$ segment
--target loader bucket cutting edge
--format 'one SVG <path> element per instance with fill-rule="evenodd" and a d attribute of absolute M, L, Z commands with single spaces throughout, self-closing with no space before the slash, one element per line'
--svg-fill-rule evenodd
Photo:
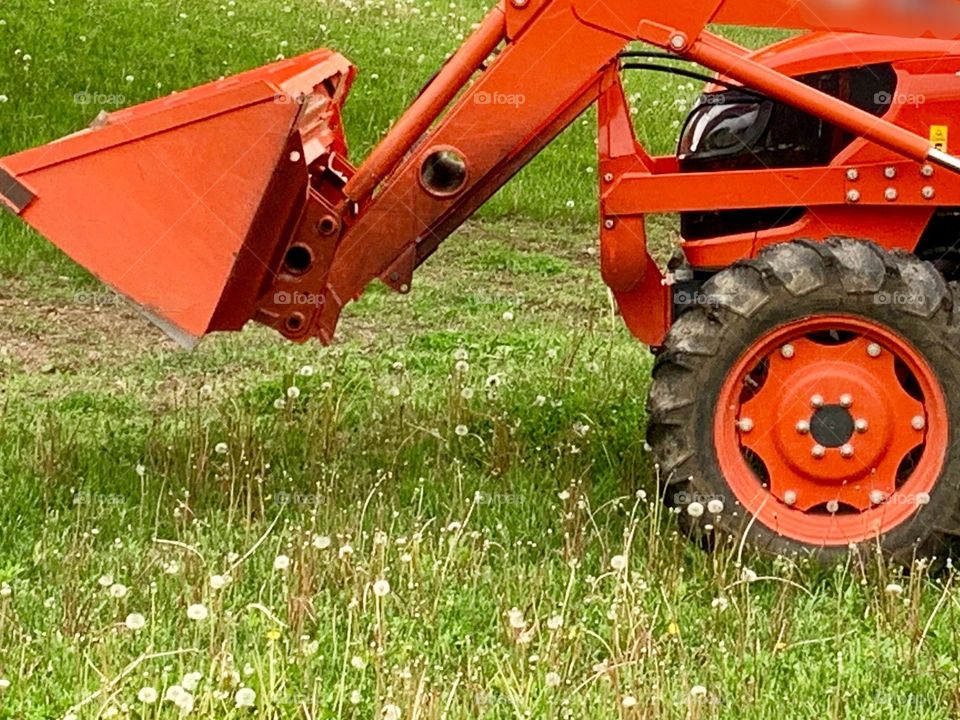
<path fill-rule="evenodd" d="M 210 331 L 239 329 L 253 316 L 260 291 L 271 277 L 273 264 L 291 217 L 304 204 L 309 180 L 309 166 L 327 153 L 346 154 L 338 113 L 356 71 L 343 56 L 328 50 L 319 50 L 98 118 L 93 127 L 50 144 L 0 159 L 0 205 L 15 213 L 92 274 L 139 306 L 147 317 L 182 344 L 190 345 Z"/>

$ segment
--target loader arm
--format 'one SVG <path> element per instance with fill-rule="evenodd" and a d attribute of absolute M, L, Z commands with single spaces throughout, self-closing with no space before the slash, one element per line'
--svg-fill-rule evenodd
<path fill-rule="evenodd" d="M 514 0 L 493 9 L 358 168 L 346 162 L 339 112 L 354 71 L 342 57 L 323 51 L 103 119 L 98 128 L 0 161 L 0 199 L 110 285 L 132 298 L 168 331 L 187 341 L 216 330 L 237 330 L 251 319 L 271 326 L 290 339 L 332 341 L 343 307 L 378 278 L 400 293 L 410 290 L 413 272 L 459 226 L 583 111 L 601 99 L 615 111 L 619 56 L 629 43 L 641 41 L 695 62 L 734 82 L 817 116 L 916 163 L 934 163 L 960 173 L 960 162 L 920 135 L 850 105 L 765 66 L 705 28 L 712 23 L 826 31 L 865 32 L 906 37 L 960 37 L 959 7 L 954 1 L 929 4 L 923 13 L 902 11 L 902 4 L 737 0 Z M 642 223 L 622 225 L 606 257 L 628 257 L 613 287 L 626 313 L 642 316 L 644 296 L 663 315 L 663 281 L 647 253 Z M 167 190 L 172 176 L 184 185 L 185 200 L 164 208 L 165 192 L 151 183 L 151 165 Z M 220 145 L 195 164 L 183 159 L 206 138 Z M 132 176 L 138 180 L 126 201 L 116 196 Z M 666 321 L 659 319 L 644 340 L 655 341 Z M 215 155 L 229 157 L 228 168 L 211 164 Z M 605 231 L 614 231 L 616 219 L 603 217 Z M 119 228 L 105 235 L 103 222 Z M 602 181 L 616 184 L 615 172 Z"/>

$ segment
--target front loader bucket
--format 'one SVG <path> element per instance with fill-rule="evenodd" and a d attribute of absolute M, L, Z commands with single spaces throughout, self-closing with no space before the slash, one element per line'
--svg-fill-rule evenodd
<path fill-rule="evenodd" d="M 143 308 L 146 315 L 187 346 L 214 330 L 237 330 L 254 315 L 258 294 L 269 276 L 289 223 L 306 201 L 310 165 L 327 154 L 346 155 L 338 111 L 355 73 L 351 64 L 338 53 L 320 50 L 99 118 L 92 128 L 50 144 L 0 159 L 0 201 L 101 280 Z"/>

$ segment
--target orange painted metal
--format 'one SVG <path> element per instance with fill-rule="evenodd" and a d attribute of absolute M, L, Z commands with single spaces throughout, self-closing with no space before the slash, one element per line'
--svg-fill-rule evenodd
<path fill-rule="evenodd" d="M 479 27 L 447 62 L 438 74 L 414 101 L 359 168 L 344 190 L 346 197 L 356 202 L 366 198 L 383 178 L 390 172 L 450 103 L 505 37 L 505 21 L 503 9 L 498 6 L 488 14 Z"/>
<path fill-rule="evenodd" d="M 836 315 L 795 322 L 774 330 L 750 345 L 731 371 L 719 397 L 714 422 L 714 441 L 719 466 L 747 514 L 786 537 L 813 545 L 842 546 L 875 538 L 908 519 L 927 501 L 942 469 L 949 436 L 944 392 L 931 368 L 910 343 L 884 326 L 857 317 Z M 816 425 L 825 412 L 842 416 L 830 430 L 818 435 Z M 821 335 L 831 330 L 850 340 L 824 345 Z M 906 377 L 920 390 L 922 401 L 905 390 Z M 900 472 L 908 455 L 913 461 L 907 476 Z M 749 460 L 748 452 L 762 463 L 762 472 Z"/>
<path fill-rule="evenodd" d="M 347 151 L 341 140 L 336 92 L 345 92 L 354 71 L 343 57 L 328 51 L 319 51 L 99 119 L 96 127 L 49 145 L 2 159 L 0 169 L 32 194 L 29 204 L 12 209 L 84 267 L 143 308 L 148 315 L 185 345 L 214 330 L 240 329 L 254 313 L 255 293 L 273 278 L 274 252 L 283 239 L 283 225 L 295 208 L 306 201 L 308 178 L 306 156 Z"/>
<path fill-rule="evenodd" d="M 251 319 L 270 325 L 292 340 L 332 339 L 342 308 L 377 278 L 401 293 L 410 290 L 413 271 L 471 214 L 588 107 L 598 104 L 601 193 L 601 268 L 632 331 L 647 343 L 659 345 L 671 323 L 671 281 L 646 250 L 646 213 L 804 205 L 809 212 L 798 226 L 687 244 L 687 257 L 696 268 L 716 268 L 804 232 L 869 236 L 888 246 L 913 247 L 933 209 L 960 200 L 958 176 L 946 170 L 920 175 L 931 152 L 930 125 L 957 122 L 957 54 L 952 44 L 920 36 L 960 37 L 960 23 L 948 12 L 956 3 L 930 3 L 924 16 L 901 18 L 896 3 L 875 5 L 867 18 L 849 4 L 784 0 L 679 0 L 669 3 L 629 0 L 516 0 L 491 12 L 357 171 L 348 161 L 339 113 L 354 69 L 340 56 L 325 50 L 109 116 L 100 128 L 0 161 L 0 199 L 90 270 L 139 303 L 170 331 L 187 340 L 215 330 L 237 329 Z M 618 55 L 636 39 L 652 43 L 853 132 L 860 139 L 826 168 L 727 172 L 692 176 L 680 173 L 676 158 L 653 158 L 637 142 L 620 82 Z M 869 62 L 894 62 L 902 87 L 924 92 L 932 101 L 918 109 L 897 103 L 880 119 L 792 79 L 790 75 Z M 710 22 L 782 27 L 815 32 L 754 54 L 707 31 Z M 431 187 L 423 168 L 440 152 L 459 160 L 463 176 L 453 188 Z M 889 33 L 890 38 L 819 32 L 859 30 Z M 884 171 L 891 164 L 897 171 L 895 203 Z M 933 153 L 932 160 L 954 167 L 952 155 Z M 853 188 L 847 172 L 860 173 Z"/>

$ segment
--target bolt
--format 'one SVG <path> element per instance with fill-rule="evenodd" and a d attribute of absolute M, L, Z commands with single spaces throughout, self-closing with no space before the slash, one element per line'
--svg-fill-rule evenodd
<path fill-rule="evenodd" d="M 797 500 L 797 494 L 794 490 L 789 490 L 784 493 L 783 501 L 788 505 L 791 506 L 795 504 Z"/>
<path fill-rule="evenodd" d="M 853 403 L 853 396 L 847 393 L 845 393 L 840 396 L 839 402 L 842 407 L 847 408 L 851 407 Z"/>
<path fill-rule="evenodd" d="M 917 415 L 919 416 L 914 416 L 911 420 L 911 425 L 913 429 L 919 431 L 925 429 L 925 417 Z"/>
<path fill-rule="evenodd" d="M 880 505 L 886 498 L 886 494 L 879 490 L 872 490 L 869 496 L 871 503 L 875 505 Z"/>
<path fill-rule="evenodd" d="M 748 417 L 744 417 L 739 421 L 738 425 L 741 432 L 747 433 L 751 431 L 754 427 L 754 423 L 752 419 Z"/>
<path fill-rule="evenodd" d="M 813 458 L 818 459 L 822 459 L 825 455 L 826 451 L 825 447 L 819 444 L 815 444 L 811 450 L 811 454 Z"/>
<path fill-rule="evenodd" d="M 861 195 L 859 191 L 852 188 L 847 194 L 847 201 L 851 203 L 856 203 L 860 201 Z"/>
<path fill-rule="evenodd" d="M 673 49 L 679 51 L 684 49 L 687 45 L 687 38 L 682 34 L 679 33 L 672 36 L 670 40 L 670 44 Z"/>
<path fill-rule="evenodd" d="M 810 398 L 810 403 L 813 408 L 821 408 L 824 404 L 824 400 L 823 396 L 819 394 L 815 394 Z"/>
<path fill-rule="evenodd" d="M 872 358 L 876 358 L 880 356 L 882 350 L 879 344 L 874 343 L 870 343 L 867 348 L 867 354 Z"/>
<path fill-rule="evenodd" d="M 793 358 L 795 354 L 795 347 L 790 343 L 784 345 L 781 349 L 781 354 L 784 358 L 789 359 Z"/>
<path fill-rule="evenodd" d="M 615 226 L 615 221 L 612 219 L 608 219 L 604 221 L 604 225 L 605 229 L 612 230 Z"/>
<path fill-rule="evenodd" d="M 604 181 L 608 183 L 612 182 L 614 180 L 614 176 L 613 173 L 605 173 L 603 177 Z"/>
<path fill-rule="evenodd" d="M 795 425 L 797 433 L 803 435 L 807 434 L 810 430 L 810 425 L 808 421 L 804 420 L 801 420 Z"/>
<path fill-rule="evenodd" d="M 892 202 L 898 200 L 898 193 L 896 189 L 891 187 L 886 189 L 884 195 L 886 200 Z"/>
<path fill-rule="evenodd" d="M 925 186 L 921 192 L 923 198 L 929 200 L 934 198 L 936 193 L 935 194 L 935 189 L 931 186 Z"/>
<path fill-rule="evenodd" d="M 846 458 L 852 458 L 854 455 L 854 447 L 848 443 L 843 445 L 840 449 L 840 453 L 841 457 Z"/>
<path fill-rule="evenodd" d="M 896 168 L 892 166 L 887 166 L 884 171 L 884 174 L 887 179 L 893 179 L 897 176 L 897 172 Z"/>
<path fill-rule="evenodd" d="M 828 512 L 832 513 L 836 513 L 839 509 L 839 504 L 837 500 L 830 500 L 826 505 Z"/>
<path fill-rule="evenodd" d="M 410 288 L 408 284 L 401 284 L 399 289 L 401 293 L 405 294 L 409 292 Z"/>
<path fill-rule="evenodd" d="M 855 422 L 855 430 L 860 433 L 865 433 L 868 429 L 869 425 L 867 419 L 857 419 Z"/>
<path fill-rule="evenodd" d="M 930 165 L 924 165 L 921 169 L 921 175 L 928 178 L 934 176 L 934 167 Z"/>
<path fill-rule="evenodd" d="M 297 163 L 301 160 L 301 156 L 300 152 L 296 151 L 291 151 L 289 158 L 292 163 Z"/>
<path fill-rule="evenodd" d="M 859 171 L 855 168 L 851 168 L 847 170 L 847 180 L 854 182 L 858 180 L 860 176 Z"/>

